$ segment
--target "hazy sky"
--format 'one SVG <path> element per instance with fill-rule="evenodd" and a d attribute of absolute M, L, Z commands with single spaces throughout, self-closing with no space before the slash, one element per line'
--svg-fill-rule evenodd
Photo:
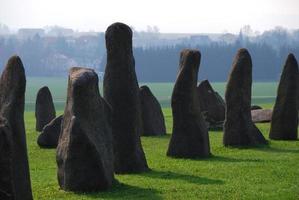
<path fill-rule="evenodd" d="M 134 27 L 138 30 L 145 30 L 147 25 L 154 25 L 158 26 L 161 32 L 173 32 L 182 33 L 203 32 L 207 33 L 228 31 L 226 32 L 238 32 L 241 26 L 249 24 L 255 30 L 261 31 L 272 28 L 276 26 L 283 26 L 287 28 L 299 28 L 299 0 L 204 0 L 103 0 L 0 0 L 0 23 L 5 24 L 14 29 L 22 27 L 32 27 L 36 28 L 48 25 L 58 25 L 80 30 L 87 31 L 91 30 L 98 31 L 105 31 L 108 25 L 116 21 L 120 21 Z"/>

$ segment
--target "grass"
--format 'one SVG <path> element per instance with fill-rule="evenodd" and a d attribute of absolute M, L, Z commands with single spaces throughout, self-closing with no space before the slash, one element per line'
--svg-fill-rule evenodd
<path fill-rule="evenodd" d="M 194 160 L 190 159 L 177 159 L 166 157 L 166 152 L 169 142 L 172 125 L 171 109 L 163 109 L 166 120 L 168 135 L 161 137 L 142 137 L 142 143 L 151 171 L 145 173 L 130 175 L 115 175 L 118 182 L 113 188 L 105 192 L 83 194 L 63 191 L 59 189 L 56 176 L 55 150 L 44 149 L 40 149 L 36 143 L 38 134 L 34 129 L 35 125 L 34 112 L 25 112 L 28 147 L 32 185 L 35 200 L 56 200 L 63 199 L 74 200 L 97 199 L 214 199 L 267 199 L 271 200 L 294 199 L 299 199 L 299 141 L 270 141 L 269 146 L 258 147 L 254 148 L 225 148 L 222 144 L 222 132 L 210 132 L 210 136 L 211 150 L 213 155 L 211 158 L 202 160 L 198 159 Z M 268 139 L 269 124 L 258 124 L 258 127 Z M 268 103 L 265 107 L 272 107 Z"/>

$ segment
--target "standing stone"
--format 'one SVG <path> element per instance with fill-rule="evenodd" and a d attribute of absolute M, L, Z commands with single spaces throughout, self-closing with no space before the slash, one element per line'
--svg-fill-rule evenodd
<path fill-rule="evenodd" d="M 164 118 L 162 110 L 160 105 L 158 101 L 147 86 L 141 86 L 140 89 L 141 108 L 142 116 L 142 134 L 145 136 L 153 136 L 164 135 L 166 134 L 166 130 Z"/>
<path fill-rule="evenodd" d="M 32 200 L 32 194 L 27 152 L 25 131 L 23 114 L 24 115 L 25 90 L 26 86 L 26 80 L 24 68 L 21 60 L 18 56 L 14 56 L 9 59 L 7 64 L 3 71 L 0 81 L 0 176 L 0 199 L 15 200 Z"/>
<path fill-rule="evenodd" d="M 217 128 L 219 125 L 222 129 L 223 126 L 223 122 L 225 117 L 225 103 L 221 96 L 216 92 L 213 89 L 208 80 L 203 80 L 197 87 L 197 93 L 198 93 L 201 112 L 205 113 L 205 119 L 209 125 L 210 129 Z"/>
<path fill-rule="evenodd" d="M 61 125 L 63 117 L 63 115 L 60 115 L 60 116 L 54 119 L 48 124 L 44 127 L 41 133 L 38 137 L 38 138 L 37 142 L 40 147 L 45 148 L 56 148 L 58 144 L 58 141 L 61 130 Z"/>
<path fill-rule="evenodd" d="M 297 140 L 298 136 L 297 130 L 298 122 L 298 107 L 297 103 L 298 87 L 298 64 L 294 55 L 293 54 L 289 54 L 282 72 L 278 88 L 276 100 L 274 107 L 273 112 L 270 131 L 269 138 L 277 140 Z"/>
<path fill-rule="evenodd" d="M 46 86 L 40 89 L 37 94 L 35 110 L 36 124 L 36 130 L 41 132 L 44 127 L 46 125 L 52 120 L 55 118 L 56 114 L 51 93 L 48 87 Z"/>
<path fill-rule="evenodd" d="M 252 64 L 251 57 L 249 53 L 246 49 L 240 49 L 237 53 L 233 63 L 231 72 L 228 80 L 227 85 L 225 96 L 226 108 L 226 118 L 224 124 L 224 129 L 223 144 L 226 146 L 241 146 L 254 145 L 267 144 L 267 142 L 262 134 L 252 121 L 251 112 L 251 97 L 252 75 Z"/>
<path fill-rule="evenodd" d="M 85 192 L 105 190 L 111 187 L 114 180 L 113 153 L 113 142 L 110 125 L 105 112 L 105 103 L 100 95 L 98 87 L 98 76 L 92 69 L 82 68 L 71 68 L 69 76 L 68 85 L 67 100 L 63 117 L 61 132 L 57 148 L 56 160 L 58 167 L 58 181 L 61 188 L 68 191 L 81 191 Z"/>
<path fill-rule="evenodd" d="M 179 71 L 173 90 L 171 102 L 173 118 L 173 133 L 169 145 L 167 154 L 168 156 L 188 158 L 202 157 L 206 157 L 210 156 L 210 148 L 208 132 L 206 125 L 202 117 L 199 104 L 199 100 L 196 89 L 198 73 L 201 55 L 199 51 L 195 50 L 187 50 L 189 49 L 181 51 Z"/>
<path fill-rule="evenodd" d="M 142 147 L 140 138 L 141 132 L 140 123 L 141 125 L 141 113 L 140 106 L 139 89 L 135 69 L 135 63 L 132 50 L 132 31 L 127 25 L 120 23 L 115 23 L 108 27 L 105 34 L 107 53 L 107 63 L 105 71 L 103 86 L 104 93 L 104 97 L 111 106 L 112 108 L 112 131 L 114 139 L 114 144 L 115 162 L 114 164 L 116 173 L 133 173 L 142 172 L 148 170 L 148 166 L 146 160 Z"/>

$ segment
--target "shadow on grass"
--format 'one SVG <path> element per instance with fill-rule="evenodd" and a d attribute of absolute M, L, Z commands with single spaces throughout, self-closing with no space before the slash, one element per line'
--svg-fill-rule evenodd
<path fill-rule="evenodd" d="M 258 159 L 254 159 L 244 158 L 246 159 L 240 158 L 235 158 L 220 156 L 216 156 L 214 155 L 209 158 L 203 159 L 201 160 L 206 160 L 210 162 L 210 161 L 215 162 L 262 162 L 262 160 Z"/>
<path fill-rule="evenodd" d="M 151 170 L 151 171 L 144 173 L 140 174 L 140 176 L 144 176 L 150 178 L 160 179 L 167 180 L 182 180 L 186 182 L 197 184 L 215 184 L 217 185 L 224 184 L 224 181 L 220 180 L 210 179 L 205 177 L 201 177 L 192 175 L 181 174 L 169 171 L 163 171 Z"/>
<path fill-rule="evenodd" d="M 299 149 L 286 149 L 274 148 L 270 146 L 263 146 L 265 147 L 256 148 L 256 150 L 266 152 L 281 153 L 299 153 Z"/>
<path fill-rule="evenodd" d="M 114 184 L 112 188 L 106 191 L 101 192 L 87 193 L 74 193 L 79 196 L 97 199 L 99 198 L 108 199 L 155 199 L 160 200 L 164 199 L 160 196 L 159 197 L 157 190 L 150 188 L 143 188 L 135 186 L 133 186 L 117 182 L 117 183 Z"/>

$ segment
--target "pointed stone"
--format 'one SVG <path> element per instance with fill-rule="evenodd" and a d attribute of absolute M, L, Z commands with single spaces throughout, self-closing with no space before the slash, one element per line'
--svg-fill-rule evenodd
<path fill-rule="evenodd" d="M 151 91 L 147 86 L 141 86 L 140 89 L 141 108 L 142 118 L 142 135 L 147 136 L 154 136 L 165 135 L 166 133 L 166 129 L 165 125 L 164 116 L 160 105 L 158 101 Z"/>
<path fill-rule="evenodd" d="M 228 80 L 227 85 L 225 96 L 226 108 L 226 118 L 224 123 L 224 127 L 223 144 L 226 146 L 243 146 L 254 145 L 267 144 L 267 142 L 262 134 L 252 121 L 251 112 L 251 98 L 252 76 L 252 64 L 251 57 L 249 53 L 246 49 L 240 49 L 237 53 L 233 63 L 230 75 Z"/>
<path fill-rule="evenodd" d="M 296 59 L 293 54 L 289 54 L 283 69 L 280 80 L 277 93 L 276 101 L 274 106 L 269 137 L 275 140 L 297 140 L 298 136 L 297 128 L 298 126 L 298 107 L 297 103 L 298 89 L 299 91 L 298 84 L 298 64 Z"/>
<path fill-rule="evenodd" d="M 201 55 L 199 51 L 195 50 L 187 50 L 189 49 L 181 51 L 180 60 L 179 72 L 174 87 L 171 100 L 171 104 L 173 117 L 173 131 L 169 145 L 167 154 L 168 156 L 188 158 L 205 157 L 210 156 L 210 148 L 208 131 L 200 110 L 199 99 L 196 90 L 198 73 Z"/>
<path fill-rule="evenodd" d="M 63 190 L 88 192 L 95 191 L 105 190 L 111 187 L 114 180 L 113 153 L 113 144 L 110 124 L 105 112 L 105 104 L 99 93 L 98 84 L 98 76 L 92 69 L 82 68 L 71 68 L 69 76 L 68 85 L 67 100 L 63 117 L 61 132 L 58 144 L 56 157 L 58 168 L 58 181 L 60 186 Z"/>
<path fill-rule="evenodd" d="M 120 23 L 115 23 L 108 27 L 105 34 L 107 53 L 107 63 L 105 71 L 103 86 L 105 100 L 112 106 L 112 131 L 114 139 L 115 165 L 115 173 L 133 173 L 142 172 L 148 170 L 148 166 L 146 160 L 142 147 L 140 138 L 141 132 L 140 123 L 141 125 L 141 115 L 138 83 L 135 71 L 135 63 L 132 50 L 132 31 L 127 25 Z"/>
<path fill-rule="evenodd" d="M 50 91 L 48 87 L 46 86 L 44 87 L 43 87 L 38 91 L 36 99 L 35 113 L 36 121 L 36 131 L 42 131 L 42 130 L 44 127 L 46 125 L 52 120 L 56 117 L 55 107 L 54 106 L 52 96 Z"/>
<path fill-rule="evenodd" d="M 63 115 L 60 115 L 60 116 L 52 120 L 51 122 L 44 126 L 44 127 L 41 133 L 38 137 L 38 138 L 37 142 L 40 147 L 45 148 L 56 148 L 58 144 L 58 141 L 61 130 L 61 125 L 63 117 Z"/>
<path fill-rule="evenodd" d="M 9 59 L 7 64 L 3 71 L 0 81 L 0 160 L 0 199 L 17 200 L 33 200 L 32 196 L 31 185 L 27 153 L 26 138 L 24 122 L 24 112 L 25 94 L 26 82 L 25 71 L 21 60 L 18 56 L 14 56 Z"/>
<path fill-rule="evenodd" d="M 225 103 L 221 96 L 218 93 L 214 91 L 208 80 L 203 80 L 197 87 L 197 91 L 199 98 L 201 112 L 204 112 L 206 117 L 205 119 L 208 123 L 209 124 L 209 128 L 213 129 L 217 126 L 222 125 L 220 126 L 222 129 L 224 119 L 225 117 Z"/>

